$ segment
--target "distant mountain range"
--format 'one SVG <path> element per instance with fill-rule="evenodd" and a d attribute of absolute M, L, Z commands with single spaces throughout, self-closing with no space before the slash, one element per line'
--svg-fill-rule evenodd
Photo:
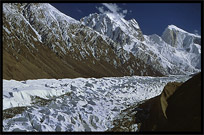
<path fill-rule="evenodd" d="M 126 20 L 118 15 L 110 13 L 104 14 L 99 14 L 95 13 L 83 18 L 78 21 L 62 13 L 49 4 L 43 3 L 3 3 L 3 79 L 11 79 L 20 80 L 46 78 L 64 78 L 87 77 L 120 76 L 130 75 L 153 76 L 175 75 L 196 73 L 201 71 L 201 37 L 187 32 L 173 25 L 169 25 L 164 31 L 162 36 L 155 35 L 144 35 L 135 19 Z"/>

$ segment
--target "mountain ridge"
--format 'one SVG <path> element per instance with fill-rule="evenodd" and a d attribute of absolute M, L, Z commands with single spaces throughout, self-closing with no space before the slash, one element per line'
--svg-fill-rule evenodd
<path fill-rule="evenodd" d="M 17 57 L 21 58 L 21 61 L 29 61 L 26 66 L 28 70 L 30 64 L 38 67 L 40 72 L 46 72 L 44 76 L 38 75 L 33 78 L 46 78 L 85 77 L 121 76 L 128 75 L 141 75 L 160 76 L 172 74 L 185 74 L 194 73 L 199 71 L 199 61 L 194 60 L 193 64 L 187 62 L 183 64 L 186 58 L 179 56 L 181 62 L 176 65 L 172 59 L 173 57 L 169 55 L 169 60 L 166 55 L 161 55 L 158 45 L 149 40 L 149 36 L 143 35 L 136 20 L 134 19 L 127 21 L 112 14 L 108 14 L 101 17 L 99 14 L 92 14 L 87 17 L 93 25 L 91 26 L 87 24 L 84 18 L 78 21 L 62 13 L 49 4 L 44 3 L 42 4 L 36 3 L 24 4 L 9 4 L 3 3 L 3 54 L 4 58 L 3 63 L 3 78 L 8 79 L 33 79 L 31 73 L 25 73 L 28 75 L 21 76 L 22 72 L 20 69 L 25 66 L 25 64 L 19 63 Z M 100 18 L 104 24 L 109 24 L 104 27 L 97 25 L 98 29 L 93 27 L 97 24 L 92 22 L 95 20 L 88 17 L 99 16 L 97 23 L 101 23 Z M 200 50 L 200 48 L 193 46 L 195 51 L 196 52 L 190 51 L 196 60 L 199 56 L 194 54 Z M 8 58 L 12 58 L 12 63 L 17 63 L 12 65 L 13 70 L 9 70 L 10 63 L 6 62 Z M 44 56 L 31 58 L 31 55 L 42 55 L 37 52 L 38 51 L 46 54 Z M 177 51 L 173 56 L 180 52 L 174 48 L 170 48 L 170 50 Z M 56 64 L 51 64 L 51 59 L 57 60 Z M 26 47 L 29 53 L 24 53 L 25 49 L 20 49 Z M 115 18 L 120 20 L 120 22 L 114 22 Z M 169 50 L 168 44 L 166 48 L 160 50 Z M 44 64 L 41 65 L 39 61 L 43 60 Z M 46 47 L 43 52 L 41 46 Z M 33 66 L 30 66 L 30 70 L 34 70 Z M 190 57 L 184 50 L 183 53 Z M 16 73 L 15 77 L 11 75 Z M 53 65 L 52 69 L 48 68 Z M 49 56 L 48 52 L 53 56 Z M 60 67 L 65 67 L 61 69 Z"/>

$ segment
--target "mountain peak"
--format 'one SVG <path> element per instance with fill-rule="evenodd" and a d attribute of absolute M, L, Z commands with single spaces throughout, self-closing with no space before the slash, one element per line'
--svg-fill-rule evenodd
<path fill-rule="evenodd" d="M 95 30 L 101 34 L 108 36 L 110 38 L 117 43 L 121 44 L 119 45 L 124 45 L 130 42 L 131 39 L 136 38 L 139 40 L 143 41 L 144 38 L 139 26 L 135 19 L 132 19 L 128 21 L 126 20 L 121 16 L 117 14 L 113 13 L 105 13 L 101 14 L 93 13 L 95 14 L 90 14 L 90 15 L 85 17 L 80 20 L 82 23 L 83 24 Z"/>
<path fill-rule="evenodd" d="M 168 25 L 168 26 L 165 30 L 162 35 L 162 39 L 168 44 L 174 47 L 182 50 L 187 50 L 185 51 L 193 53 L 200 52 L 198 51 L 200 47 L 194 44 L 199 44 L 200 46 L 201 41 L 201 37 L 197 35 L 184 31 L 186 30 L 181 29 L 174 25 Z"/>
<path fill-rule="evenodd" d="M 196 35 L 192 33 L 190 33 L 172 24 L 171 25 L 167 25 L 169 26 L 165 29 L 168 29 L 172 31 L 178 31 L 184 33 L 186 33 L 192 36 L 200 38 L 200 35 Z"/>
<path fill-rule="evenodd" d="M 119 20 L 123 19 L 123 17 L 118 14 L 112 13 L 108 13 L 110 12 L 104 14 L 109 17 L 111 20 L 116 20 L 114 19 Z"/>
<path fill-rule="evenodd" d="M 179 31 L 185 33 L 189 33 L 184 30 L 172 24 L 170 26 L 169 24 L 167 28 L 171 30 L 174 30 Z"/>
<path fill-rule="evenodd" d="M 130 20 L 127 21 L 130 22 L 132 25 L 133 23 L 133 25 L 136 29 L 140 29 L 139 25 L 135 19 L 134 18 Z"/>

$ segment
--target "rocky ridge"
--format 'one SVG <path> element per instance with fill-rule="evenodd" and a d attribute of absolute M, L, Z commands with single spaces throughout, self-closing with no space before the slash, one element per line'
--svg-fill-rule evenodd
<path fill-rule="evenodd" d="M 192 49 L 188 53 L 188 50 L 179 50 L 173 46 L 173 47 L 158 36 L 151 36 L 143 35 L 138 23 L 134 19 L 127 21 L 125 19 L 113 14 L 92 14 L 78 21 L 62 13 L 48 3 L 11 3 L 3 3 L 3 78 L 20 80 L 40 78 L 94 77 L 111 76 L 138 75 L 160 76 L 174 74 L 190 74 L 200 71 L 200 47 L 199 45 L 200 39 L 198 35 L 195 40 L 195 44 L 190 45 Z M 32 71 L 36 71 L 38 73 L 33 73 Z"/>

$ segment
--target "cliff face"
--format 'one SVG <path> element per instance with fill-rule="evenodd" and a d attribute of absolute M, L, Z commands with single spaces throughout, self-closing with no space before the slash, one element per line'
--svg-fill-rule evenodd
<path fill-rule="evenodd" d="M 137 112 L 136 117 L 136 123 L 140 123 L 140 131 L 197 131 L 197 132 L 201 131 L 201 73 L 199 73 L 184 83 L 183 84 L 175 82 L 173 83 L 168 83 L 165 87 L 161 95 L 151 99 L 140 105 L 139 108 L 142 110 Z"/>

